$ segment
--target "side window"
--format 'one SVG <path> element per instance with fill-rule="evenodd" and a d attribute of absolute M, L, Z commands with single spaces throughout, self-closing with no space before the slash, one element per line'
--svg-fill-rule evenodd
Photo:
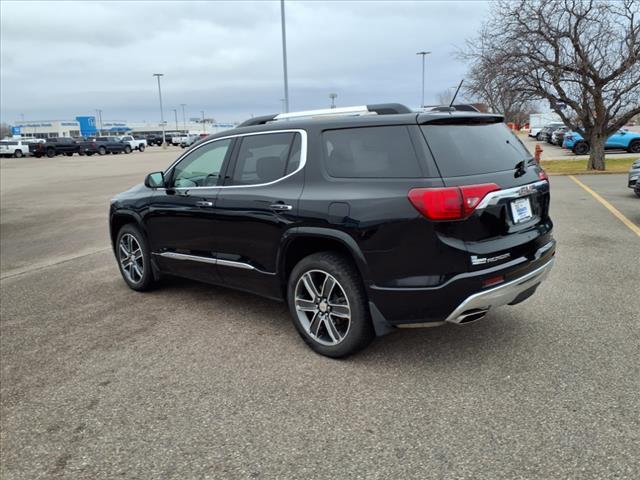
<path fill-rule="evenodd" d="M 301 135 L 298 133 L 296 133 L 292 147 L 289 156 L 285 173 L 285 175 L 292 173 L 300 166 L 301 158 Z"/>
<path fill-rule="evenodd" d="M 272 182 L 284 176 L 294 134 L 290 133 L 275 133 L 271 134 L 249 135 L 242 138 L 242 142 L 239 150 L 233 174 L 227 185 L 252 185 Z"/>
<path fill-rule="evenodd" d="M 174 187 L 179 188 L 214 186 L 217 184 L 224 161 L 232 141 L 230 138 L 224 140 L 216 141 L 201 147 L 191 153 L 186 157 L 174 168 L 173 179 L 173 183 Z"/>
<path fill-rule="evenodd" d="M 416 154 L 406 126 L 382 126 L 325 131 L 323 135 L 326 166 L 329 176 L 345 178 L 416 178 L 422 175 Z"/>

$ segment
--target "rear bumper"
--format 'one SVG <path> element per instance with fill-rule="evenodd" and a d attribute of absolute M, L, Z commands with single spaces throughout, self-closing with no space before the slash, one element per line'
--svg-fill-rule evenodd
<path fill-rule="evenodd" d="M 549 234 L 544 242 L 539 242 L 537 251 L 529 256 L 517 258 L 505 263 L 473 272 L 461 273 L 439 286 L 415 288 L 385 288 L 371 285 L 368 290 L 370 299 L 386 322 L 393 326 L 407 327 L 430 326 L 444 322 L 465 323 L 480 318 L 491 309 L 501 305 L 515 304 L 529 297 L 546 277 L 554 264 L 555 242 Z M 497 277 L 502 277 L 503 281 L 497 285 L 486 286 L 487 282 L 493 281 Z"/>
<path fill-rule="evenodd" d="M 446 319 L 447 322 L 459 324 L 466 323 L 484 315 L 488 311 L 492 308 L 499 306 L 518 303 L 532 294 L 540 283 L 547 277 L 556 259 L 552 258 L 548 262 L 529 273 L 515 280 L 491 289 L 472 295 L 462 302 Z"/>

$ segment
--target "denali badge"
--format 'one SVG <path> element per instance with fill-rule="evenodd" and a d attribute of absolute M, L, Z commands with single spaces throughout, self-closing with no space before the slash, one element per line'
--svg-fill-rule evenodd
<path fill-rule="evenodd" d="M 492 257 L 479 257 L 475 255 L 471 255 L 471 261 L 472 265 L 481 265 L 498 261 L 506 259 L 510 257 L 510 253 L 506 253 L 504 254 Z"/>
<path fill-rule="evenodd" d="M 535 192 L 536 188 L 532 183 L 528 185 L 523 186 L 518 190 L 518 194 L 521 196 L 527 195 Z"/>

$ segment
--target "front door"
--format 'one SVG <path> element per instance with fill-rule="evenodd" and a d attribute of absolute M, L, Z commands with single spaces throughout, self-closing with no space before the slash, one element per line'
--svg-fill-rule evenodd
<path fill-rule="evenodd" d="M 158 189 L 152 198 L 149 214 L 145 218 L 145 224 L 151 243 L 151 249 L 160 268 L 171 273 L 207 282 L 220 283 L 220 278 L 215 264 L 216 260 L 215 238 L 219 234 L 215 218 L 215 207 L 223 170 L 232 150 L 233 139 L 228 138 L 205 143 L 190 152 L 168 171 L 166 175 L 167 189 Z"/>
<path fill-rule="evenodd" d="M 231 286 L 272 297 L 279 297 L 281 293 L 277 277 L 277 254 L 281 239 L 286 230 L 294 226 L 297 219 L 298 203 L 303 188 L 304 162 L 306 155 L 306 133 L 302 131 L 284 131 L 246 135 L 238 139 L 239 145 L 235 147 L 236 152 L 228 170 L 226 180 L 218 196 L 215 209 L 218 220 L 216 249 L 218 257 L 218 269 L 225 283 Z"/>

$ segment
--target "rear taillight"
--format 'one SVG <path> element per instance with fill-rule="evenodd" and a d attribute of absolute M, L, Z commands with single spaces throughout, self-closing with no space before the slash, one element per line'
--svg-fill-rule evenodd
<path fill-rule="evenodd" d="M 545 171 L 542 169 L 540 169 L 539 173 L 538 171 L 538 176 L 540 180 L 544 180 L 549 181 L 549 178 Z"/>
<path fill-rule="evenodd" d="M 500 189 L 498 185 L 492 183 L 490 184 L 469 185 L 457 187 L 431 188 L 416 188 L 409 191 L 408 197 L 413 206 L 422 214 L 426 217 L 432 220 L 458 220 L 466 218 L 470 215 L 487 194 Z"/>

